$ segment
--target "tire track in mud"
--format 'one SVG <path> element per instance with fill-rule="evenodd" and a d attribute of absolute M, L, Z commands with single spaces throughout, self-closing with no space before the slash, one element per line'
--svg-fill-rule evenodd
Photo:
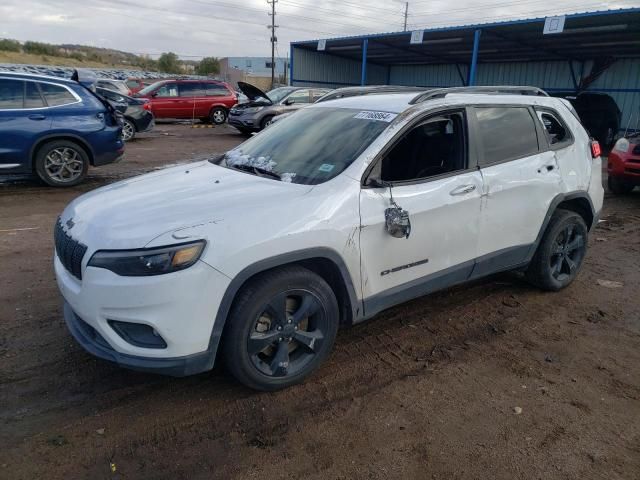
<path fill-rule="evenodd" d="M 82 465 L 89 473 L 97 465 L 103 466 L 114 458 L 134 471 L 139 458 L 161 461 L 167 445 L 174 449 L 204 444 L 233 442 L 256 447 L 270 446 L 292 425 L 292 419 L 309 414 L 317 415 L 343 403 L 348 404 L 355 399 L 408 376 L 426 375 L 442 363 L 454 361 L 473 346 L 491 342 L 503 334 L 513 316 L 510 311 L 521 303 L 514 297 L 523 289 L 518 280 L 511 275 L 505 278 L 512 281 L 490 281 L 453 289 L 391 309 L 367 323 L 342 330 L 329 361 L 305 383 L 284 391 L 268 394 L 258 394 L 250 392 L 219 373 L 192 378 L 156 382 L 120 392 L 112 398 L 114 404 L 100 411 L 100 416 L 107 418 L 116 414 L 134 419 L 126 424 L 110 426 L 110 431 L 121 430 L 87 449 Z M 86 442 L 87 433 L 101 424 L 91 419 L 87 424 L 70 426 L 69 442 Z M 156 396 L 160 398 L 151 407 L 156 417 L 150 424 L 148 416 L 129 412 L 144 412 L 147 400 Z M 176 412 L 175 403 L 182 405 Z M 122 406 L 130 398 L 131 404 Z"/>

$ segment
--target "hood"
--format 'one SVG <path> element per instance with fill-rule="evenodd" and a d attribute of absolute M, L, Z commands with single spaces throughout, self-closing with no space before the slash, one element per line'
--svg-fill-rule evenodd
<path fill-rule="evenodd" d="M 262 212 L 265 205 L 285 206 L 310 190 L 312 186 L 281 182 L 214 165 L 206 161 L 181 165 L 115 183 L 88 193 L 74 200 L 65 210 L 62 216 L 62 223 L 66 224 L 72 218 L 70 235 L 87 245 L 91 249 L 110 249 L 143 248 L 161 235 L 210 224 L 225 224 L 236 222 L 252 214 Z"/>
<path fill-rule="evenodd" d="M 242 93 L 247 96 L 250 101 L 262 100 L 266 100 L 271 104 L 273 103 L 266 93 L 254 86 L 250 84 L 243 82 L 238 82 L 238 86 Z"/>

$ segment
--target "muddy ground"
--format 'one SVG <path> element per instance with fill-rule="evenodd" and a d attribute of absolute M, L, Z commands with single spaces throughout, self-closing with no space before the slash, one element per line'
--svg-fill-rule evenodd
<path fill-rule="evenodd" d="M 303 385 L 273 394 L 257 394 L 237 385 L 221 368 L 192 378 L 175 379 L 127 371 L 91 357 L 76 344 L 65 328 L 52 269 L 52 225 L 69 200 L 100 185 L 166 165 L 226 150 L 243 139 L 228 128 L 192 129 L 183 125 L 159 125 L 155 132 L 130 144 L 125 162 L 92 171 L 88 182 L 70 190 L 56 190 L 31 182 L 0 185 L 0 479 L 179 479 L 321 478 L 326 479 L 640 479 L 640 191 L 625 197 L 606 196 L 603 221 L 592 235 L 587 261 L 576 282 L 560 293 L 543 293 L 527 285 L 516 274 L 505 274 L 422 298 L 382 313 L 368 323 L 341 331 L 331 359 Z M 619 288 L 602 287 L 597 280 L 622 282 Z"/>

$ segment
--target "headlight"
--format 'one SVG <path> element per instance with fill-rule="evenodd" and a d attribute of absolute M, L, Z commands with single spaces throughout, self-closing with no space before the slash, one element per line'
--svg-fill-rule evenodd
<path fill-rule="evenodd" d="M 151 249 L 98 251 L 92 256 L 88 264 L 90 266 L 107 269 L 119 275 L 126 276 L 147 276 L 164 274 L 186 269 L 196 263 L 202 252 L 206 242 L 202 240 L 200 241 Z"/>
<path fill-rule="evenodd" d="M 244 109 L 244 113 L 255 113 L 263 109 L 265 107 L 260 106 L 258 107 L 252 107 Z"/>
<path fill-rule="evenodd" d="M 614 150 L 625 153 L 629 150 L 630 143 L 629 142 L 626 138 L 620 138 L 616 143 L 614 146 Z"/>

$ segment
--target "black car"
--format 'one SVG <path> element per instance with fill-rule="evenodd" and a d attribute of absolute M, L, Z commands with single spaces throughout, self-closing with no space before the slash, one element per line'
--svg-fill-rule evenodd
<path fill-rule="evenodd" d="M 610 149 L 613 145 L 617 133 L 620 127 L 621 119 L 621 112 L 612 96 L 603 93 L 585 92 L 578 93 L 572 92 L 560 92 L 551 94 L 551 96 L 568 99 L 574 107 L 587 131 L 605 148 Z"/>
<path fill-rule="evenodd" d="M 133 139 L 138 132 L 146 132 L 151 130 L 154 125 L 154 117 L 152 112 L 147 109 L 147 100 L 133 98 L 112 90 L 96 87 L 96 93 L 111 103 L 114 107 L 123 116 L 122 136 L 124 141 L 129 141 Z"/>

